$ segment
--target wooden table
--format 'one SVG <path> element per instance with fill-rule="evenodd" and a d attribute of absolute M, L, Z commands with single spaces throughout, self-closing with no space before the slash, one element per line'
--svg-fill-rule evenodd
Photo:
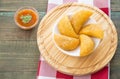
<path fill-rule="evenodd" d="M 32 6 L 36 8 L 39 12 L 40 16 L 40 21 L 44 15 L 45 15 L 47 6 L 47 0 L 0 0 L 0 79 L 35 79 L 36 77 L 37 68 L 39 57 L 39 51 L 37 46 L 36 37 L 37 27 L 29 31 L 26 31 L 22 30 L 15 25 L 13 17 L 15 12 L 19 7 L 24 6 Z M 110 78 L 113 79 L 119 79 L 120 77 L 120 41 L 117 41 L 119 42 L 118 47 L 115 55 L 111 62 L 111 73 Z M 112 0 L 111 3 L 111 17 L 116 26 L 118 34 L 118 37 L 120 37 L 120 0 Z M 117 39 L 119 40 L 119 38 Z"/>

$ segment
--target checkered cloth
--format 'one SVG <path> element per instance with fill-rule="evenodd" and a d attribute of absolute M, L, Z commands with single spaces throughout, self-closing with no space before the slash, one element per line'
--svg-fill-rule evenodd
<path fill-rule="evenodd" d="M 110 66 L 108 65 L 101 70 L 96 73 L 83 76 L 76 76 L 68 75 L 61 73 L 50 66 L 46 63 L 42 57 L 40 57 L 38 68 L 37 77 L 37 79 L 109 79 L 109 75 L 110 69 L 109 71 Z M 61 4 L 67 3 L 70 2 L 75 2 L 87 4 L 96 6 L 97 7 L 103 11 L 109 16 L 110 16 L 110 0 L 48 0 L 48 5 L 47 12 L 51 10 L 53 8 Z"/>

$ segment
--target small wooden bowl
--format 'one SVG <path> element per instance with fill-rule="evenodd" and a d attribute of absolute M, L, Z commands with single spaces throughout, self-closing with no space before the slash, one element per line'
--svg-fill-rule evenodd
<path fill-rule="evenodd" d="M 57 7 L 52 10 L 44 17 L 39 25 L 38 31 L 37 34 L 37 41 L 38 47 L 40 51 L 41 54 L 47 62 L 49 64 L 56 69 L 61 72 L 71 75 L 77 75 L 77 76 L 89 74 L 94 73 L 101 69 L 108 64 L 108 63 L 112 58 L 114 56 L 117 45 L 117 34 L 116 29 L 113 23 L 110 19 L 104 12 L 99 9 L 95 7 L 83 4 L 75 3 L 67 3 L 69 4 L 64 4 Z M 103 26 L 105 36 L 104 37 L 97 48 L 90 55 L 83 57 L 76 57 L 70 56 L 66 54 L 65 54 L 57 48 L 54 42 L 53 37 L 53 31 L 52 31 L 55 23 L 58 17 L 60 17 L 60 16 L 70 12 L 72 11 L 74 12 L 79 9 L 88 9 L 94 12 L 94 13 L 91 17 L 96 20 L 96 22 L 102 26 Z"/>
<path fill-rule="evenodd" d="M 25 6 L 26 7 L 22 7 L 17 10 L 14 16 L 14 20 L 16 24 L 16 26 L 17 24 L 19 28 L 20 26 L 20 28 L 25 30 L 29 30 L 35 27 L 37 24 L 39 20 L 39 15 L 38 11 L 34 8 L 33 7 Z M 17 22 L 16 18 L 19 12 L 23 10 L 26 10 L 24 9 L 29 9 L 33 11 L 35 14 L 37 18 L 36 22 L 32 25 L 30 26 L 26 26 L 28 27 L 24 26 L 23 26 Z"/>

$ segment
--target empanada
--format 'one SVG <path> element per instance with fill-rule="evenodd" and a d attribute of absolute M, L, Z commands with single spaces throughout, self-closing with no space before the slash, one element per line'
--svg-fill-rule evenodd
<path fill-rule="evenodd" d="M 69 50 L 67 51 L 73 50 L 78 47 L 79 43 L 79 39 L 74 38 L 63 35 L 57 34 L 55 34 L 54 37 L 54 39 L 57 45 L 61 48 L 65 50 Z"/>
<path fill-rule="evenodd" d="M 89 24 L 87 25 L 81 29 L 80 34 L 84 34 L 98 38 L 102 39 L 104 35 L 104 30 L 103 32 L 102 28 L 100 28 L 98 24 Z"/>
<path fill-rule="evenodd" d="M 80 38 L 79 37 L 74 31 L 74 29 L 73 29 L 69 19 L 67 15 L 64 15 L 60 20 L 58 24 L 58 29 L 61 34 L 72 37 L 76 38 Z"/>
<path fill-rule="evenodd" d="M 87 22 L 89 18 L 93 13 L 94 12 L 87 10 L 80 10 L 80 11 L 76 13 L 71 16 L 71 22 L 74 29 L 77 34 L 78 34 L 81 28 L 86 22 L 86 20 Z"/>
<path fill-rule="evenodd" d="M 79 38 L 80 40 L 80 56 L 84 56 L 88 55 L 93 51 L 94 47 L 94 42 L 90 37 L 83 34 L 81 34 Z"/>

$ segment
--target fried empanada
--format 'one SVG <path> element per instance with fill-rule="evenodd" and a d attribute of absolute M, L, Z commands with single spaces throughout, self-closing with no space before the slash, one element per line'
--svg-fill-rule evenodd
<path fill-rule="evenodd" d="M 74 16 L 71 16 L 71 22 L 74 29 L 77 34 L 78 34 L 82 26 L 87 22 L 89 18 L 93 13 L 92 11 L 86 10 L 80 10 L 80 11 L 72 15 Z"/>
<path fill-rule="evenodd" d="M 94 42 L 90 37 L 83 34 L 81 34 L 79 38 L 80 40 L 80 56 L 86 56 L 90 54 L 93 50 L 95 45 L 94 46 Z"/>
<path fill-rule="evenodd" d="M 100 28 L 98 24 L 89 24 L 87 25 L 81 29 L 80 34 L 84 34 L 94 37 L 102 39 L 104 35 L 104 30 L 103 32 L 102 28 Z"/>
<path fill-rule="evenodd" d="M 55 34 L 54 37 L 54 39 L 57 45 L 61 48 L 65 50 L 69 50 L 67 51 L 73 50 L 78 47 L 79 43 L 79 39 L 74 38 L 63 35 L 57 34 Z"/>
<path fill-rule="evenodd" d="M 76 38 L 80 38 L 79 37 L 75 32 L 73 28 L 67 15 L 66 15 L 64 16 L 60 19 L 60 20 L 58 24 L 58 29 L 61 34 L 72 37 Z"/>

